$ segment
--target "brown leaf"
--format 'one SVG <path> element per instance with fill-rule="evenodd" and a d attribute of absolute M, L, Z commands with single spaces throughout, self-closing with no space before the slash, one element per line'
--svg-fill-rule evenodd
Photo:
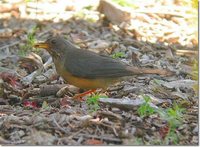
<path fill-rule="evenodd" d="M 19 59 L 19 61 L 18 61 L 20 65 L 20 67 L 25 68 L 28 72 L 29 74 L 36 70 L 37 69 L 43 66 L 43 62 L 40 56 L 32 52 L 33 53 L 31 53 L 26 57 L 22 57 L 24 58 Z"/>
<path fill-rule="evenodd" d="M 164 139 L 167 135 L 169 133 L 170 129 L 168 125 L 163 126 L 165 127 L 160 128 L 159 132 L 162 139 Z"/>
<path fill-rule="evenodd" d="M 0 73 L 0 78 L 4 79 L 2 80 L 8 83 L 14 87 L 17 88 L 21 88 L 22 87 L 21 83 L 18 82 L 18 77 L 16 76 L 12 73 L 7 72 L 4 72 Z"/>
<path fill-rule="evenodd" d="M 84 144 L 87 145 L 103 145 L 103 142 L 99 140 L 95 139 L 89 139 L 85 141 Z"/>
<path fill-rule="evenodd" d="M 69 103 L 70 105 L 69 97 L 67 96 L 63 97 L 65 98 L 60 99 L 60 106 L 63 107 L 70 108 Z"/>

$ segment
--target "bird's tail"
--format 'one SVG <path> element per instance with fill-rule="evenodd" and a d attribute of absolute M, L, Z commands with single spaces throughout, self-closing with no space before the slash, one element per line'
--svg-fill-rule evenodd
<path fill-rule="evenodd" d="M 156 74 L 164 76 L 170 76 L 174 75 L 174 73 L 168 70 L 162 69 L 153 69 L 149 68 L 135 67 L 128 67 L 128 71 L 129 69 L 134 75 L 147 74 Z"/>

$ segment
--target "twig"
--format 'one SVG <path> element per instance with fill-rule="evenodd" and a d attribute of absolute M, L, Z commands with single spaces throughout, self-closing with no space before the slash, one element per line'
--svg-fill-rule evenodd
<path fill-rule="evenodd" d="M 69 139 L 71 139 L 78 134 L 86 128 L 82 128 L 84 129 L 81 129 L 78 131 L 67 137 Z"/>
<path fill-rule="evenodd" d="M 0 50 L 6 48 L 8 48 L 17 44 L 19 44 L 20 41 L 17 41 L 13 42 L 10 44 L 0 47 Z"/>
<path fill-rule="evenodd" d="M 77 136 L 73 138 L 78 138 L 82 136 L 88 138 L 93 138 L 102 140 L 107 141 L 115 142 L 120 143 L 123 141 L 117 138 L 112 138 L 108 136 L 100 136 L 85 134 L 81 134 L 81 133 Z"/>
<path fill-rule="evenodd" d="M 106 105 L 111 105 L 112 107 L 116 107 L 126 110 L 136 110 L 138 107 L 139 106 L 144 103 L 144 100 L 143 99 L 139 99 L 139 98 L 135 100 L 125 99 L 108 98 L 104 99 L 106 98 L 99 98 L 99 102 Z M 151 106 L 157 109 L 157 106 L 152 103 L 150 103 Z"/>
<path fill-rule="evenodd" d="M 121 116 L 110 111 L 102 111 L 97 113 L 99 114 L 97 115 L 104 115 L 104 116 L 112 118 L 112 119 L 115 118 L 121 121 L 122 119 L 122 117 Z"/>
<path fill-rule="evenodd" d="M 176 50 L 176 54 L 179 55 L 183 55 L 189 57 L 196 55 L 197 56 L 198 55 L 198 51 L 190 50 Z"/>
<path fill-rule="evenodd" d="M 53 85 L 44 85 L 40 86 L 40 88 L 39 92 L 40 96 L 44 96 L 55 95 L 61 88 L 66 86 L 66 84 L 55 84 Z"/>
<path fill-rule="evenodd" d="M 68 134 L 70 132 L 68 132 L 59 125 L 54 117 L 53 116 L 53 121 L 58 128 L 65 133 Z"/>
<path fill-rule="evenodd" d="M 105 127 L 110 128 L 112 131 L 113 129 L 113 131 L 116 137 L 117 135 L 118 137 L 118 132 L 117 134 L 116 129 L 119 129 L 121 127 L 114 124 L 114 123 L 106 119 L 102 119 L 104 120 L 96 121 L 97 120 L 93 121 L 95 120 L 90 120 L 90 123 L 97 125 L 101 125 Z"/>

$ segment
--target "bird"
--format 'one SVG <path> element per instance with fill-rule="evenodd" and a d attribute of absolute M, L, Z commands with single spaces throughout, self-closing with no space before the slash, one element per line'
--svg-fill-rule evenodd
<path fill-rule="evenodd" d="M 52 58 L 56 68 L 57 73 L 66 81 L 70 84 L 82 89 L 89 90 L 76 97 L 82 97 L 89 93 L 93 92 L 99 88 L 105 89 L 112 84 L 118 82 L 124 77 L 147 74 L 158 74 L 164 76 L 168 76 L 172 74 L 172 72 L 168 70 L 160 69 L 143 68 L 126 64 L 118 60 L 105 55 L 98 54 L 89 50 L 84 50 L 76 46 L 62 36 L 58 35 L 56 36 L 50 37 L 44 42 L 39 42 L 34 45 L 35 48 L 42 48 L 48 51 Z"/>

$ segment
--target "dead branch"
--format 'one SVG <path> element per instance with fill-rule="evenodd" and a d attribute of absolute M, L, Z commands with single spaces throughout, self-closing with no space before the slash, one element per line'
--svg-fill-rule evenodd
<path fill-rule="evenodd" d="M 120 108 L 124 110 L 136 110 L 138 107 L 139 106 L 144 103 L 144 100 L 143 99 L 139 99 L 139 98 L 135 100 L 125 99 L 108 98 L 101 98 L 100 97 L 99 102 L 105 105 L 110 105 L 111 107 L 115 107 Z M 150 103 L 151 106 L 157 109 L 157 106 L 152 103 Z"/>
<path fill-rule="evenodd" d="M 93 138 L 102 140 L 107 141 L 120 143 L 123 141 L 117 138 L 112 138 L 109 136 L 100 136 L 85 134 L 79 133 L 78 135 L 73 137 L 74 138 L 80 138 L 81 136 L 84 137 L 89 138 Z"/>
<path fill-rule="evenodd" d="M 183 55 L 187 57 L 196 56 L 198 56 L 198 51 L 192 50 L 176 50 L 176 55 Z"/>

